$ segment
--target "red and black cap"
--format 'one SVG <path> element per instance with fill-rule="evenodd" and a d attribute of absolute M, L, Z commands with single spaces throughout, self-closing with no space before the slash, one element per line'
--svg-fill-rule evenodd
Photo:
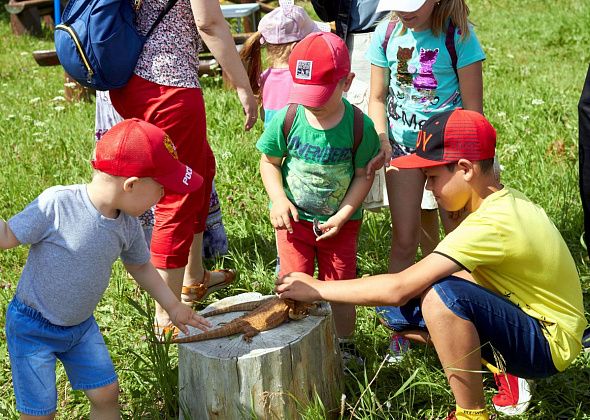
<path fill-rule="evenodd" d="M 446 111 L 429 118 L 424 124 L 418 135 L 416 146 L 416 152 L 409 155 L 397 158 L 391 160 L 390 164 L 400 169 L 413 168 L 423 168 L 444 165 L 464 159 L 472 161 L 477 161 L 489 159 L 495 157 L 496 131 L 482 114 L 459 108 L 450 111 Z"/>

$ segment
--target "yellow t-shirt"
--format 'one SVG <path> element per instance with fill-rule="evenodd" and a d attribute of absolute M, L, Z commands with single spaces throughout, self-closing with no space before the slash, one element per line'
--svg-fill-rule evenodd
<path fill-rule="evenodd" d="M 562 237 L 543 209 L 533 203 L 521 193 L 512 189 L 505 188 L 488 196 L 477 210 L 469 216 L 436 247 L 436 252 L 452 259 L 470 272 L 478 284 L 507 298 L 530 316 L 540 321 L 543 332 L 549 343 L 553 361 L 557 370 L 562 371 L 574 360 L 581 350 L 581 337 L 586 324 L 584 313 L 581 287 L 574 261 Z"/>

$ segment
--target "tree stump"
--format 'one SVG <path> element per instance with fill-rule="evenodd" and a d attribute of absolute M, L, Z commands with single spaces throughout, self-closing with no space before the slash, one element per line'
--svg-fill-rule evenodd
<path fill-rule="evenodd" d="M 297 408 L 306 406 L 319 397 L 327 411 L 338 412 L 339 402 L 343 387 L 343 374 L 342 363 L 334 329 L 332 315 L 328 305 L 321 309 L 324 316 L 310 316 L 301 320 L 288 322 L 254 337 L 251 343 L 245 342 L 240 335 L 199 342 L 178 345 L 180 419 L 238 419 L 245 418 L 278 419 L 300 419 Z M 224 299 L 207 307 L 202 313 L 236 303 L 261 299 L 262 295 L 258 293 L 246 293 Z M 209 318 L 214 326 L 243 315 L 241 311 Z M 191 335 L 199 331 L 192 328 Z"/>

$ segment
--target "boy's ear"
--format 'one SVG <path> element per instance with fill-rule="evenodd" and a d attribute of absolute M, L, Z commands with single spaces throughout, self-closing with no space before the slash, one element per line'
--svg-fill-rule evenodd
<path fill-rule="evenodd" d="M 351 72 L 346 76 L 343 89 L 343 92 L 347 92 L 349 90 L 355 75 L 353 72 Z"/>
<path fill-rule="evenodd" d="M 465 173 L 464 174 L 463 176 L 464 180 L 468 182 L 472 180 L 474 175 L 474 164 L 470 160 L 464 159 L 460 159 L 457 163 L 457 169 L 461 170 Z"/>
<path fill-rule="evenodd" d="M 123 190 L 126 192 L 131 192 L 133 189 L 134 185 L 138 182 L 139 182 L 139 178 L 134 176 L 132 177 L 126 178 L 123 183 Z"/>

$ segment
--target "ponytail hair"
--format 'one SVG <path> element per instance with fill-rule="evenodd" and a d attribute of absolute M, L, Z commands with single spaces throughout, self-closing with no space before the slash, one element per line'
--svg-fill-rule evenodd
<path fill-rule="evenodd" d="M 445 23 L 449 18 L 459 30 L 462 38 L 463 38 L 469 35 L 468 21 L 469 9 L 465 1 L 466 0 L 440 0 L 435 6 L 432 15 L 432 25 L 431 29 L 434 35 L 437 36 L 446 31 Z"/>
<path fill-rule="evenodd" d="M 262 64 L 261 59 L 261 45 L 260 41 L 262 36 L 260 32 L 255 32 L 249 37 L 243 45 L 243 47 L 240 52 L 240 57 L 246 70 L 251 87 L 255 96 L 260 93 L 259 78 L 261 71 Z"/>

